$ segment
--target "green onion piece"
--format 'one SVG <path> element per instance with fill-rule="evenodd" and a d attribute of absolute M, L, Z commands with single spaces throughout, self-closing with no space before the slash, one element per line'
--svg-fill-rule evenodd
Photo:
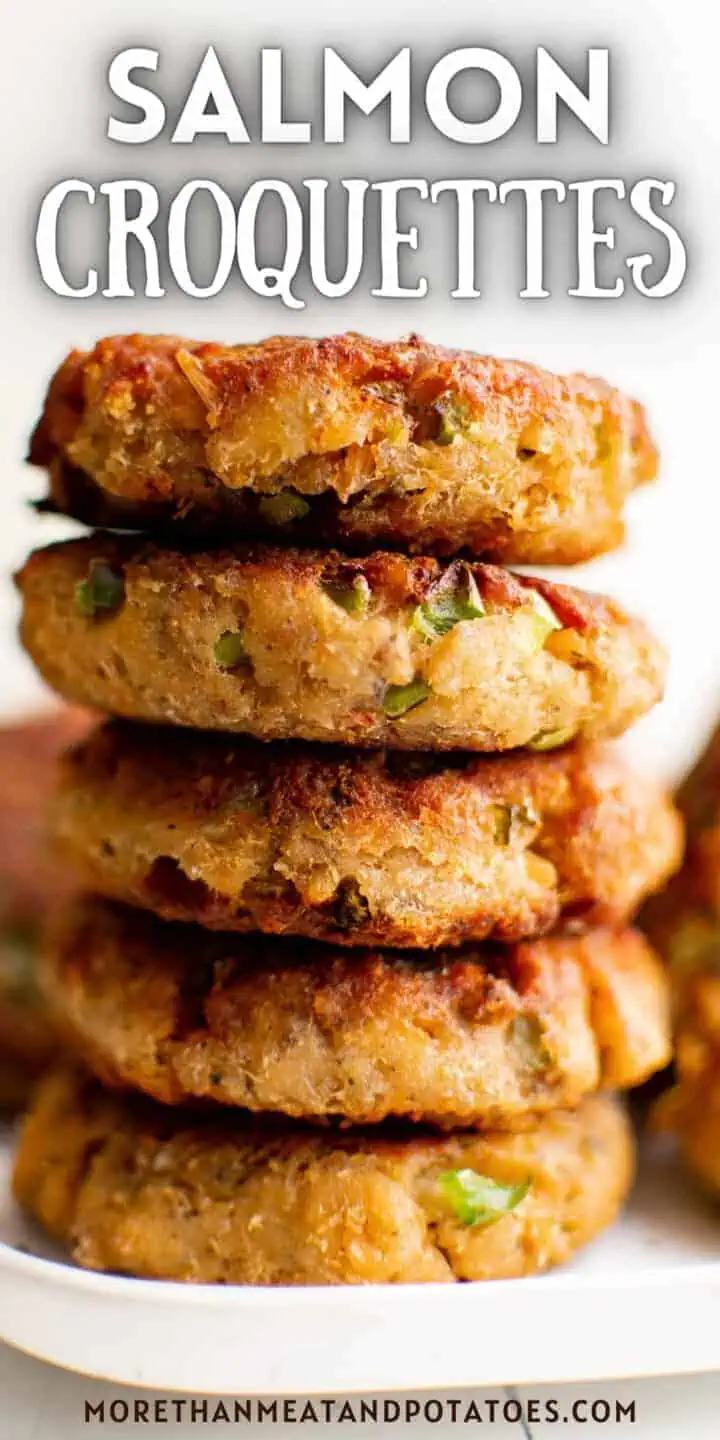
<path fill-rule="evenodd" d="M 439 1175 L 438 1182 L 443 1195 L 458 1218 L 466 1225 L 472 1227 L 490 1225 L 515 1209 L 527 1195 L 531 1184 L 530 1180 L 514 1185 L 500 1183 L 471 1169 L 448 1170 Z"/>
<path fill-rule="evenodd" d="M 436 444 L 443 446 L 452 445 L 457 435 L 467 432 L 469 425 L 469 417 L 466 409 L 462 404 L 448 396 L 440 398 L 432 408 L 432 413 L 436 420 L 436 428 L 432 438 Z"/>
<path fill-rule="evenodd" d="M 39 937 L 28 925 L 12 924 L 0 932 L 0 990 L 11 1003 L 30 1006 L 39 1000 L 37 973 Z"/>
<path fill-rule="evenodd" d="M 542 1026 L 537 1017 L 520 1015 L 511 1022 L 509 1029 L 509 1038 L 512 1045 L 520 1052 L 523 1064 L 525 1069 L 536 1073 L 548 1071 L 553 1060 L 545 1042 Z"/>
<path fill-rule="evenodd" d="M 540 822 L 537 813 L 529 802 L 523 802 L 519 804 L 501 805 L 497 804 L 492 807 L 495 814 L 494 833 L 497 843 L 505 845 L 509 844 L 519 831 L 535 826 Z"/>
<path fill-rule="evenodd" d="M 576 734 L 574 727 L 566 727 L 555 730 L 539 731 L 528 743 L 527 749 L 541 752 L 548 751 L 558 748 L 572 740 Z"/>
<path fill-rule="evenodd" d="M 534 610 L 537 615 L 545 620 L 548 626 L 548 631 L 562 629 L 563 626 L 556 613 L 545 598 L 537 591 L 534 590 L 530 592 L 531 602 Z"/>
<path fill-rule="evenodd" d="M 340 882 L 333 901 L 333 917 L 338 928 L 342 931 L 352 931 L 367 923 L 371 916 L 370 905 L 355 879 L 347 878 Z"/>
<path fill-rule="evenodd" d="M 404 400 L 404 393 L 402 388 L 397 382 L 387 381 L 378 381 L 367 386 L 368 392 L 380 399 L 386 403 L 396 405 L 402 405 Z"/>
<path fill-rule="evenodd" d="M 346 584 L 326 585 L 326 592 L 331 600 L 349 614 L 358 614 L 363 613 L 367 610 L 370 596 L 370 588 L 365 576 L 357 575 Z"/>
<path fill-rule="evenodd" d="M 427 599 L 414 610 L 411 627 L 428 640 L 433 640 L 448 633 L 460 622 L 485 617 L 486 610 L 471 569 L 466 563 L 461 562 L 451 567 L 442 579 L 430 592 Z"/>
<path fill-rule="evenodd" d="M 238 808 L 244 812 L 254 815 L 266 815 L 268 799 L 266 790 L 261 780 L 251 780 L 242 786 L 238 798 Z"/>
<path fill-rule="evenodd" d="M 125 591 L 123 576 L 115 572 L 103 560 L 91 560 L 86 579 L 78 583 L 75 589 L 75 598 L 77 606 L 83 615 L 94 618 L 98 613 L 111 614 L 118 610 L 123 603 Z"/>
<path fill-rule="evenodd" d="M 214 645 L 214 657 L 216 665 L 221 669 L 233 669 L 242 664 L 247 658 L 242 631 L 227 631 L 222 633 Z"/>
<path fill-rule="evenodd" d="M 273 495 L 263 496 L 259 502 L 258 510 L 261 517 L 271 525 L 283 526 L 303 518 L 309 513 L 310 507 L 307 501 L 289 488 Z"/>
<path fill-rule="evenodd" d="M 532 609 L 531 617 L 533 625 L 534 637 L 538 648 L 542 648 L 549 635 L 554 631 L 564 628 L 561 622 L 550 605 L 539 592 L 533 590 L 527 592 L 528 602 Z"/>
<path fill-rule="evenodd" d="M 435 438 L 436 443 L 442 446 L 446 446 L 452 444 L 457 433 L 459 433 L 459 428 L 451 416 L 447 411 L 440 411 L 438 429 Z"/>
<path fill-rule="evenodd" d="M 697 911 L 684 918 L 667 940 L 667 952 L 671 967 L 678 972 L 689 972 L 701 968 L 708 971 L 717 971 L 720 967 L 720 923 L 716 917 Z"/>
<path fill-rule="evenodd" d="M 391 719 L 396 719 L 403 716 L 426 701 L 432 692 L 430 686 L 421 678 L 417 678 L 405 685 L 388 685 L 384 694 L 382 705 L 385 714 Z"/>

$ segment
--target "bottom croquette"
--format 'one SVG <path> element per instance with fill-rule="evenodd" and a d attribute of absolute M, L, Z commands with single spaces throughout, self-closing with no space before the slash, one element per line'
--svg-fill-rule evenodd
<path fill-rule="evenodd" d="M 422 1132 L 320 1134 L 269 1122 L 190 1117 L 144 1102 L 116 1099 L 82 1076 L 63 1071 L 44 1080 L 23 1131 L 14 1176 L 15 1197 L 85 1268 L 176 1281 L 264 1285 L 421 1282 L 507 1278 L 531 1274 L 564 1262 L 614 1219 L 633 1179 L 632 1133 L 621 1109 L 609 1097 L 587 1100 L 576 1112 L 552 1112 L 531 1131 L 515 1134 L 460 1133 L 446 1138 Z"/>

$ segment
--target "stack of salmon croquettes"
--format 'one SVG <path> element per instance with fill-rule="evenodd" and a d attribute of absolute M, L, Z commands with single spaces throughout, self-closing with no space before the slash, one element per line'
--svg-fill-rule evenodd
<path fill-rule="evenodd" d="M 22 1136 L 14 1181 L 19 1200 L 89 1268 L 179 1280 L 266 1284 L 468 1280 L 524 1275 L 564 1261 L 615 1217 L 632 1181 L 633 1143 L 616 1091 L 637 1085 L 669 1059 L 667 978 L 630 917 L 680 862 L 680 822 L 667 798 L 605 745 L 660 699 L 666 657 L 645 626 L 608 599 L 505 570 L 498 562 L 573 563 L 619 544 L 625 496 L 655 474 L 655 454 L 640 407 L 601 382 L 434 347 L 414 338 L 391 344 L 351 335 L 322 340 L 281 338 L 233 347 L 146 336 L 116 337 L 68 358 L 53 378 L 30 458 L 50 473 L 48 507 L 105 529 L 32 554 L 21 573 L 24 642 L 42 675 L 61 695 L 114 716 L 66 756 L 51 809 L 54 840 L 86 892 L 53 930 L 44 965 L 45 990 L 78 1062 L 44 1081 Z"/>

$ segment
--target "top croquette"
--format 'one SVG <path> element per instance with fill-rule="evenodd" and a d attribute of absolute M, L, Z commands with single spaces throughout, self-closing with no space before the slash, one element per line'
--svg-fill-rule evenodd
<path fill-rule="evenodd" d="M 216 526 L 226 539 L 279 528 L 296 540 L 323 540 L 364 548 L 379 544 L 446 556 L 461 551 L 509 562 L 572 563 L 613 548 L 623 539 L 622 507 L 630 491 L 656 475 L 656 452 L 640 406 L 600 380 L 577 375 L 558 377 L 529 364 L 440 348 L 415 336 L 389 343 L 351 333 L 322 340 L 277 336 L 254 345 L 224 346 L 161 336 L 129 335 L 100 340 L 91 352 L 72 352 L 53 378 L 29 457 L 51 471 L 51 503 L 92 523 L 143 527 L 179 519 L 191 531 Z"/>
<path fill-rule="evenodd" d="M 335 552 L 240 546 L 218 550 L 171 550 L 137 539 L 100 534 L 33 553 L 17 579 L 24 598 L 23 641 L 43 676 L 60 694 L 126 718 L 245 733 L 263 740 L 293 738 L 402 749 L 494 751 L 526 746 L 539 750 L 554 748 L 579 735 L 593 738 L 620 733 L 662 695 L 666 655 L 645 627 L 607 598 L 463 560 L 450 563 L 380 552 L 354 561 Z"/>

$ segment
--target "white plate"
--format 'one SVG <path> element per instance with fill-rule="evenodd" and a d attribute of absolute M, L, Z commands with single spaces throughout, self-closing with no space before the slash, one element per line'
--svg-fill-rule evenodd
<path fill-rule="evenodd" d="M 0 1338 L 41 1359 L 91 1376 L 169 1391 L 254 1395 L 378 1392 L 623 1378 L 720 1370 L 720 1214 L 693 1192 L 668 1150 L 657 1146 L 644 1154 L 639 1183 L 623 1219 L 564 1272 L 532 1280 L 451 1286 L 267 1289 L 173 1285 L 85 1273 L 52 1253 L 12 1205 L 7 1186 L 11 1139 L 0 1142 Z"/>

